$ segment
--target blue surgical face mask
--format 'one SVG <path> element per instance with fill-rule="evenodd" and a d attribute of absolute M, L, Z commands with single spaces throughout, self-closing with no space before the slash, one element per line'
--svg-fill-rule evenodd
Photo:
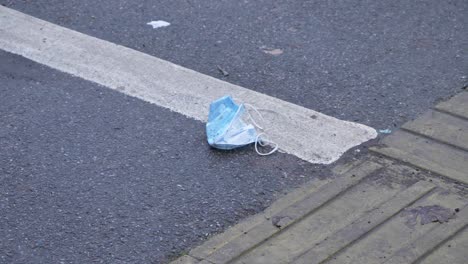
<path fill-rule="evenodd" d="M 256 142 L 258 134 L 254 126 L 248 122 L 248 117 L 244 104 L 237 105 L 233 100 L 231 96 L 225 96 L 211 103 L 208 120 L 206 128 L 208 142 L 210 146 L 220 149 L 232 149 L 244 146 Z"/>
<path fill-rule="evenodd" d="M 236 148 L 255 143 L 255 150 L 260 155 L 269 155 L 273 153 L 278 149 L 278 145 L 267 139 L 265 133 L 258 133 L 256 127 L 263 131 L 263 128 L 256 123 L 246 108 L 247 105 L 253 109 L 263 121 L 263 118 L 259 111 L 253 106 L 246 104 L 237 105 L 233 100 L 231 96 L 225 96 L 212 102 L 210 106 L 208 120 L 206 126 L 207 138 L 209 145 L 215 148 L 227 150 Z M 263 146 L 267 144 L 274 145 L 274 148 L 269 152 L 263 153 L 258 150 L 258 145 Z"/>

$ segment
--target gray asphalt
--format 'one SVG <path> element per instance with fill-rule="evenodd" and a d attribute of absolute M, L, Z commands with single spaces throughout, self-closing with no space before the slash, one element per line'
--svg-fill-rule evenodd
<path fill-rule="evenodd" d="M 309 165 L 289 155 L 279 154 L 266 158 L 257 157 L 251 147 L 231 152 L 215 152 L 206 145 L 203 124 L 158 107 L 0 51 L 0 238 L 0 263 L 158 263 L 165 262 L 227 226 L 266 207 L 280 194 L 316 177 L 329 176 L 328 167 Z M 26 1 L 0 0 L 1 4 L 66 27 L 142 51 L 209 75 L 343 119 L 360 122 L 379 129 L 394 128 L 425 111 L 437 101 L 454 94 L 467 84 L 468 66 L 467 1 L 226 1 L 185 1 L 113 0 L 91 1 L 69 0 Z M 145 24 L 152 20 L 164 20 L 172 23 L 169 27 L 154 29 Z M 282 50 L 283 54 L 271 55 L 262 51 L 269 48 Z M 230 74 L 224 77 L 218 66 Z"/>
<path fill-rule="evenodd" d="M 258 156 L 251 146 L 239 151 L 221 152 L 210 148 L 206 143 L 204 124 L 159 107 L 51 69 L 0 50 L 0 263 L 158 263 L 165 262 L 248 215 L 261 211 L 279 195 L 316 177 L 330 176 L 325 167 L 312 165 L 289 155 L 278 153 L 267 158 Z"/>
<path fill-rule="evenodd" d="M 2 4 L 63 26 L 145 52 L 206 74 L 343 119 L 360 122 L 380 129 L 397 127 L 431 107 L 436 101 L 454 94 L 467 83 L 468 63 L 466 51 L 468 47 L 468 1 L 462 0 L 442 1 L 438 0 L 358 1 L 305 1 L 283 0 L 233 1 L 229 0 L 197 1 L 103 0 L 99 1 L 63 0 L 32 1 L 0 0 Z M 164 20 L 170 22 L 171 26 L 154 30 L 145 23 L 153 20 Z M 282 49 L 284 53 L 276 56 L 264 53 L 261 47 Z M 224 77 L 217 66 L 228 72 L 230 76 Z"/>

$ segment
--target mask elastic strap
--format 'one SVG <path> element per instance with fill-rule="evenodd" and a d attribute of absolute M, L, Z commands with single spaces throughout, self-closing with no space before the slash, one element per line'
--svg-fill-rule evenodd
<path fill-rule="evenodd" d="M 257 135 L 255 142 L 255 149 L 258 155 L 265 156 L 270 155 L 277 151 L 279 147 L 278 144 L 268 139 L 263 139 L 259 138 L 263 135 L 267 135 L 265 133 L 261 133 Z M 264 153 L 260 152 L 258 149 L 258 145 L 262 146 L 263 147 L 267 145 L 269 143 L 275 146 L 274 147 L 270 152 Z"/>
<path fill-rule="evenodd" d="M 257 108 L 250 104 L 246 103 L 244 103 L 245 106 L 255 111 L 260 118 L 262 123 L 263 123 L 264 125 L 265 121 L 262 114 L 259 112 Z M 264 128 L 258 124 L 247 109 L 246 113 L 247 112 L 250 119 L 255 126 L 262 130 L 264 130 Z"/>
<path fill-rule="evenodd" d="M 279 146 L 278 144 L 270 140 L 266 137 L 266 133 L 261 133 L 257 135 L 255 142 L 255 149 L 257 153 L 258 154 L 262 156 L 266 156 L 272 154 L 278 150 Z M 244 103 L 245 106 L 255 111 L 260 118 L 263 125 L 265 121 L 262 114 L 259 112 L 257 108 L 250 104 L 246 103 Z M 264 147 L 268 144 L 274 145 L 274 147 L 270 152 L 264 153 L 260 152 L 258 149 L 258 145 L 262 146 L 260 147 Z M 247 109 L 246 113 L 247 112 L 250 119 L 255 126 L 264 131 L 267 130 L 258 124 Z M 259 138 L 263 135 L 265 135 L 264 139 Z"/>

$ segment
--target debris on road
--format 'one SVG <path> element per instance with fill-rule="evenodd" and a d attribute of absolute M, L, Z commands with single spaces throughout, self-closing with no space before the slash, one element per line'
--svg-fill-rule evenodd
<path fill-rule="evenodd" d="M 222 75 L 225 76 L 225 77 L 229 75 L 229 73 L 218 65 L 217 64 L 217 68 Z"/>
<path fill-rule="evenodd" d="M 274 216 L 272 219 L 272 223 L 275 227 L 280 228 L 284 227 L 293 221 L 293 219 L 291 217 L 287 216 Z"/>
<path fill-rule="evenodd" d="M 264 53 L 265 53 L 276 56 L 283 54 L 283 50 L 282 49 L 274 48 L 268 48 L 264 46 L 262 47 L 261 48 Z"/>
<path fill-rule="evenodd" d="M 264 130 L 264 128 L 257 123 L 246 108 L 247 105 L 254 110 L 263 121 L 263 118 L 256 108 L 247 104 L 236 104 L 233 100 L 231 96 L 225 96 L 212 102 L 209 109 L 208 121 L 206 125 L 207 140 L 210 146 L 218 149 L 229 150 L 255 143 L 255 149 L 259 155 L 269 155 L 273 153 L 278 149 L 278 145 L 267 139 L 264 132 L 258 133 L 256 129 Z M 274 145 L 273 149 L 269 152 L 263 153 L 258 150 L 258 145 L 265 146 L 268 144 Z"/>
<path fill-rule="evenodd" d="M 149 25 L 153 27 L 153 29 L 159 28 L 161 27 L 165 27 L 170 25 L 170 23 L 162 20 L 157 20 L 159 21 L 152 21 L 147 23 L 147 25 Z"/>
<path fill-rule="evenodd" d="M 389 134 L 393 131 L 389 129 L 382 129 L 384 130 L 379 130 L 379 133 L 384 134 Z"/>

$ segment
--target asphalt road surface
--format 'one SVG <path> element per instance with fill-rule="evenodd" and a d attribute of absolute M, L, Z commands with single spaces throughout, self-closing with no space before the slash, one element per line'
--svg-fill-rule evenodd
<path fill-rule="evenodd" d="M 101 1 L 63 0 L 26 1 L 16 0 L 0 0 L 0 3 L 47 21 L 141 51 L 203 73 L 342 119 L 354 121 L 382 129 L 398 126 L 429 108 L 438 100 L 452 95 L 468 82 L 467 56 L 468 30 L 468 2 L 463 0 L 453 1 L 424 0 L 416 1 L 272 1 L 268 0 L 254 1 L 193 1 L 105 0 Z M 154 20 L 164 20 L 172 24 L 167 27 L 155 29 L 145 24 Z M 261 49 L 281 49 L 283 53 L 275 56 L 266 53 Z M 230 76 L 224 77 L 217 66 L 228 72 Z"/>
<path fill-rule="evenodd" d="M 267 158 L 259 157 L 250 146 L 240 151 L 222 152 L 211 149 L 206 143 L 204 124 L 173 112 L 37 64 L 20 57 L 0 51 L 0 150 L 0 263 L 123 263 L 145 263 L 162 262 L 246 216 L 264 209 L 280 193 L 321 175 L 329 176 L 325 168 L 308 163 L 289 155 L 278 153 Z"/>
<path fill-rule="evenodd" d="M 256 155 L 251 147 L 236 151 L 223 153 L 210 149 L 205 142 L 204 124 L 173 112 L 35 63 L 21 57 L 0 51 L 0 237 L 0 263 L 157 263 L 164 262 L 235 222 L 268 206 L 277 195 L 316 177 L 328 176 L 328 167 L 309 164 L 290 155 L 278 153 L 265 159 Z M 380 129 L 396 127 L 426 110 L 437 101 L 454 94 L 467 83 L 468 67 L 466 52 L 468 2 L 461 1 L 232 1 L 22 1 L 0 0 L 1 4 L 62 26 L 138 50 L 212 76 L 342 119 L 359 122 Z M 153 20 L 164 20 L 172 23 L 168 27 L 153 29 L 145 23 Z M 230 74 L 224 77 L 218 66 Z"/>

